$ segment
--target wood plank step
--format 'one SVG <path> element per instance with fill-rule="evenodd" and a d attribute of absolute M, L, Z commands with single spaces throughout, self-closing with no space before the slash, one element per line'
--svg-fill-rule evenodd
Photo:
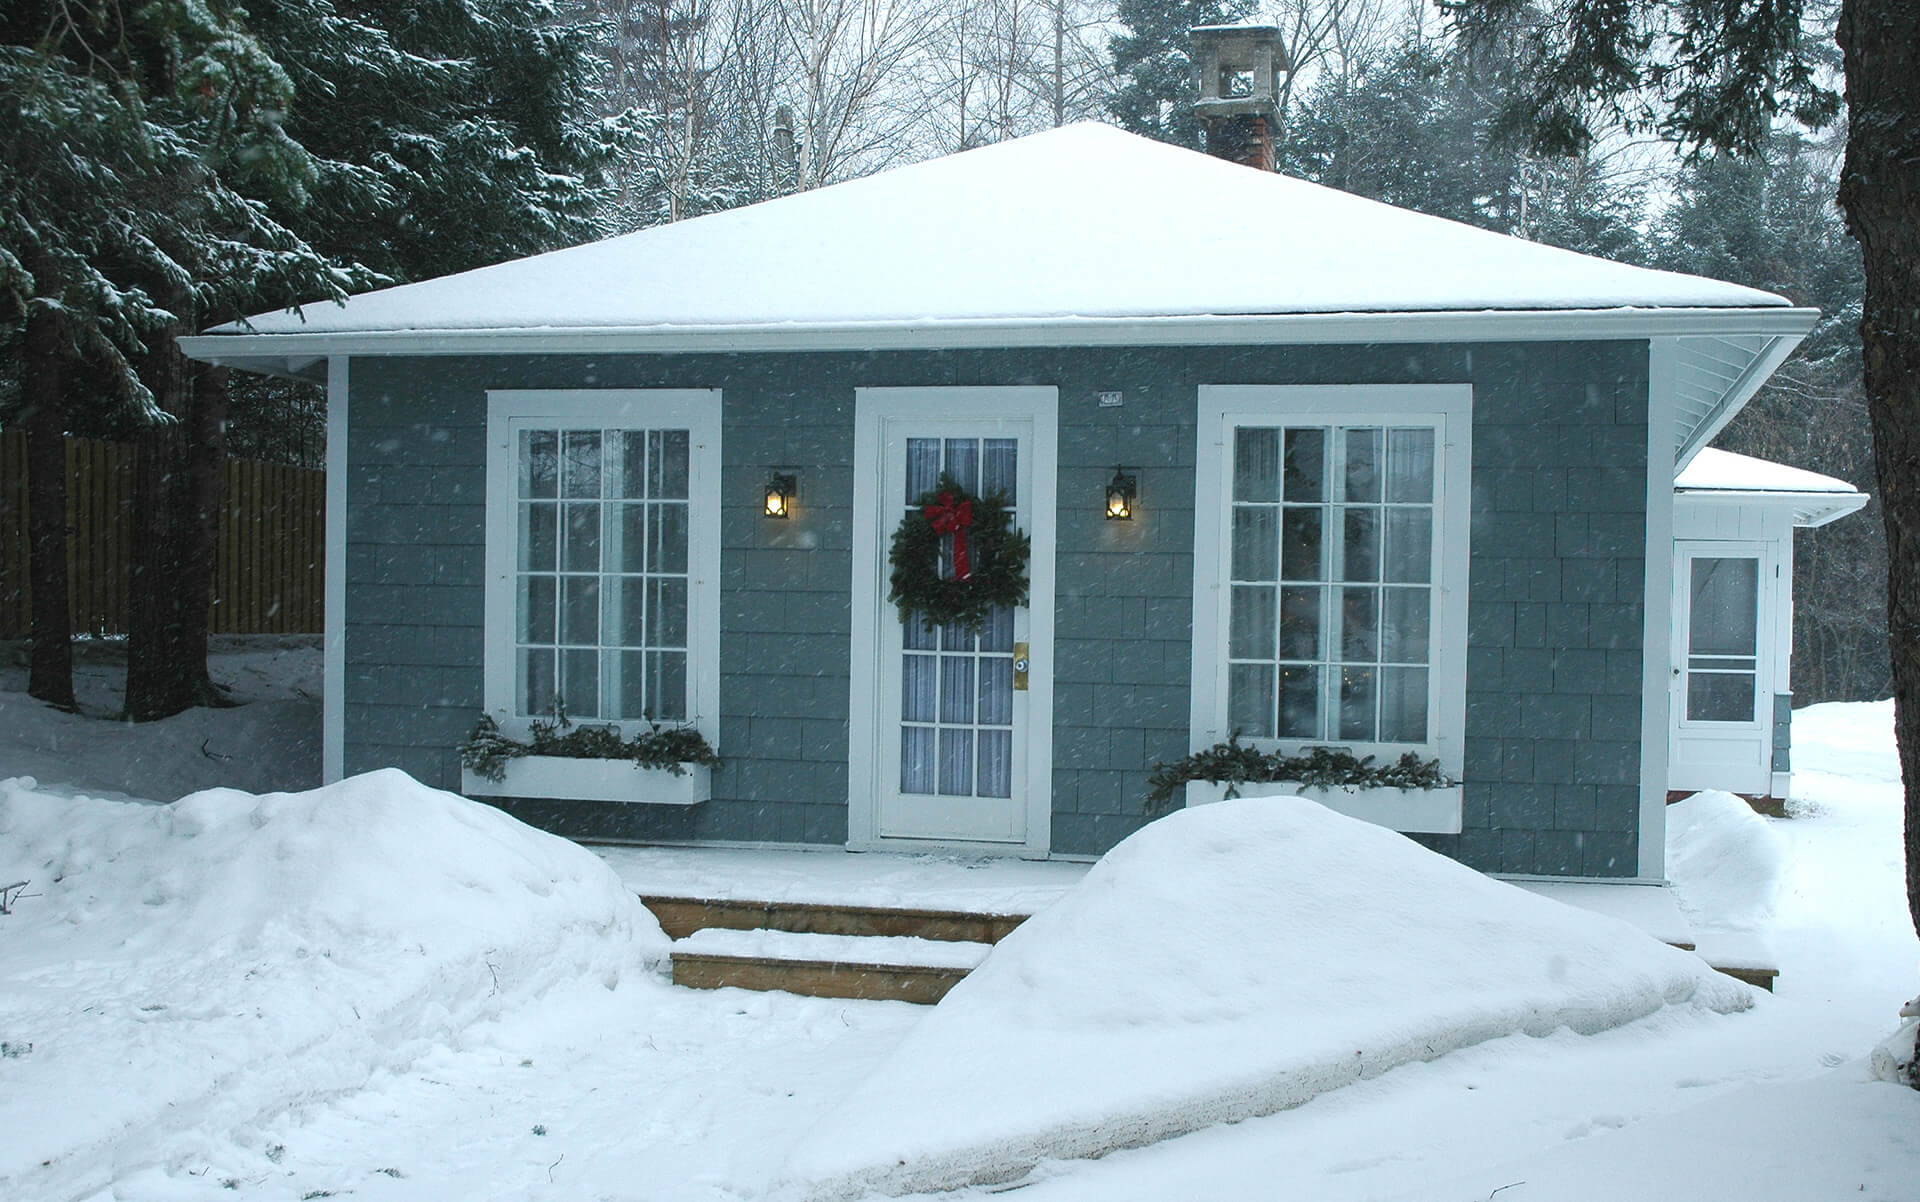
<path fill-rule="evenodd" d="M 732 987 L 761 991 L 783 991 L 812 997 L 900 1001 L 931 1006 L 967 976 L 967 970 L 736 957 L 695 953 L 673 956 L 673 982 L 687 987 L 709 989 Z"/>
<path fill-rule="evenodd" d="M 1771 991 L 1778 976 L 1777 959 L 1768 941 L 1759 933 L 1734 931 L 1703 931 L 1698 940 L 1697 953 L 1718 971 L 1749 984 Z"/>
<path fill-rule="evenodd" d="M 640 899 L 656 916 L 669 938 L 680 939 L 706 927 L 740 930 L 763 928 L 790 932 L 856 936 L 900 936 L 952 942 L 995 943 L 1024 921 L 1029 915 L 806 902 L 642 895 Z"/>
<path fill-rule="evenodd" d="M 1709 961 L 1710 967 L 1723 974 L 1751 985 L 1773 992 L 1775 982 L 1779 975 L 1779 969 L 1756 964 L 1716 963 Z"/>
<path fill-rule="evenodd" d="M 992 945 L 980 942 L 945 941 L 903 936 L 854 936 L 813 933 L 798 933 L 768 929 L 745 930 L 707 927 L 673 943 L 673 954 L 699 954 L 802 961 L 856 963 L 897 967 L 923 967 L 971 970 L 987 957 Z"/>
<path fill-rule="evenodd" d="M 706 928 L 674 943 L 672 950 L 673 982 L 693 988 L 733 987 L 765 991 L 776 990 L 818 997 L 936 1003 L 988 954 L 989 944 L 930 940 L 914 937 L 852 936 L 777 931 Z"/>

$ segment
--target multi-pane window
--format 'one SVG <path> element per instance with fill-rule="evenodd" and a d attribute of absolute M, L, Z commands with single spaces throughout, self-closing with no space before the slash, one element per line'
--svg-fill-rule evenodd
<path fill-rule="evenodd" d="M 1436 430 L 1432 425 L 1287 424 L 1237 427 L 1232 431 L 1227 689 L 1228 722 L 1246 738 L 1427 745 L 1431 740 L 1429 705 L 1435 611 L 1435 516 Z"/>
<path fill-rule="evenodd" d="M 957 625 L 927 629 L 918 616 L 902 623 L 901 791 L 905 793 L 1005 798 L 1012 796 L 1014 611 L 1004 606 L 994 610 L 978 636 Z M 1001 494 L 1017 515 L 1018 440 L 1009 438 L 908 438 L 904 507 L 934 487 L 943 470 L 975 495 Z M 951 573 L 950 548 L 943 551 L 942 573 Z"/>
<path fill-rule="evenodd" d="M 569 719 L 681 721 L 688 717 L 690 432 L 683 428 L 577 428 L 536 426 L 516 429 L 514 712 L 521 717 L 550 717 L 559 703 Z"/>

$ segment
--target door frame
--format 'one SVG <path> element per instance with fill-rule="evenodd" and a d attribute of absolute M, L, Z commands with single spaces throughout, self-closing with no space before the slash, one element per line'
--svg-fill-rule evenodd
<path fill-rule="evenodd" d="M 1772 546 L 1764 539 L 1714 539 L 1676 538 L 1673 544 L 1672 616 L 1669 658 L 1669 789 L 1721 788 L 1740 793 L 1767 794 L 1772 784 L 1772 703 L 1776 655 L 1775 627 L 1777 568 Z M 1692 560 L 1699 558 L 1750 558 L 1756 561 L 1756 641 L 1754 717 L 1746 723 L 1688 719 L 1686 710 L 1691 658 Z M 1754 762 L 1699 762 L 1699 752 L 1712 746 L 1750 748 Z M 1683 755 L 1684 743 L 1693 743 L 1692 755 Z"/>
<path fill-rule="evenodd" d="M 1051 829 L 1055 597 L 1055 533 L 1058 499 L 1058 391 L 1050 385 L 856 388 L 852 544 L 847 847 L 854 849 L 964 850 L 971 853 L 1044 857 L 1049 853 Z M 881 479 L 888 422 L 899 420 L 949 421 L 962 418 L 1026 420 L 1033 424 L 1030 449 L 1032 501 L 1028 506 L 1030 550 L 1029 641 L 1033 649 L 1028 701 L 1026 838 L 1022 842 L 988 843 L 877 836 L 879 739 L 894 733 L 877 711 L 884 692 L 880 673 L 900 666 L 881 663 L 880 622 L 898 619 L 887 600 L 887 562 L 881 543 L 892 531 L 881 527 Z"/>

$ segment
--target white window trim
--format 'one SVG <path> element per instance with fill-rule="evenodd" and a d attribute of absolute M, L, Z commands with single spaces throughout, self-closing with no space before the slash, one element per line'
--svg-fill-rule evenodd
<path fill-rule="evenodd" d="M 516 463 L 512 429 L 515 421 L 589 422 L 600 428 L 675 426 L 690 429 L 689 485 L 688 722 L 716 748 L 720 747 L 719 708 L 720 455 L 721 397 L 719 390 L 489 390 L 488 405 L 483 702 L 486 710 L 509 736 L 526 738 L 528 720 L 515 716 L 515 509 Z M 604 722 L 630 735 L 644 722 Z M 644 780 L 664 774 L 644 771 L 635 775 Z M 593 761 L 578 761 L 587 772 Z"/>
<path fill-rule="evenodd" d="M 1395 756 L 1410 749 L 1440 761 L 1443 770 L 1456 781 L 1461 777 L 1464 755 L 1468 556 L 1471 521 L 1471 385 L 1202 385 L 1199 389 L 1196 469 L 1190 733 L 1192 750 L 1201 750 L 1229 737 L 1226 690 L 1227 573 L 1230 562 L 1230 432 L 1235 426 L 1322 423 L 1348 426 L 1434 422 L 1442 432 L 1436 459 L 1435 505 L 1440 537 L 1434 584 L 1437 600 L 1430 666 L 1430 742 L 1424 746 L 1333 741 L 1361 755 Z M 1387 823 L 1403 830 L 1459 830 L 1459 792 L 1448 790 L 1452 813 L 1438 818 L 1426 811 Z M 1254 745 L 1292 750 L 1308 741 L 1260 739 Z"/>

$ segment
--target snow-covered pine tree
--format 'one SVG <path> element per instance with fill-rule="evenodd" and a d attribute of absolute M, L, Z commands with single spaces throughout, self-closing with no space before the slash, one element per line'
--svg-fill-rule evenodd
<path fill-rule="evenodd" d="M 245 93 L 200 87 L 201 111 L 187 113 L 186 133 L 215 177 L 214 195 L 230 192 L 256 220 L 240 243 L 266 252 L 223 264 L 220 251 L 236 241 L 232 233 L 210 223 L 208 253 L 197 257 L 191 327 L 276 305 L 328 299 L 381 278 L 402 280 L 449 273 L 585 240 L 599 231 L 604 169 L 618 142 L 618 132 L 593 118 L 585 106 L 584 31 L 540 0 L 446 0 L 357 4 L 350 12 L 320 0 L 292 0 L 263 8 L 245 30 L 259 77 L 282 88 L 272 111 L 248 102 Z M 187 366 L 169 346 L 143 366 L 158 395 L 179 397 L 176 430 L 147 436 L 140 487 L 146 495 L 135 595 L 142 599 L 130 632 L 127 712 L 140 720 L 219 700 L 205 672 L 208 595 L 228 400 L 223 371 Z M 270 129 L 253 130 L 256 112 L 270 112 Z"/>
<path fill-rule="evenodd" d="M 182 277 L 165 246 L 165 231 L 149 204 L 150 189 L 181 151 L 162 115 L 153 112 L 125 14 L 118 5 L 21 2 L 0 12 L 0 321 L 18 385 L 9 419 L 19 421 L 28 435 L 33 646 L 30 695 L 60 706 L 73 706 L 66 571 L 64 436 L 68 431 L 165 420 L 134 364 L 173 317 L 148 281 L 177 285 Z M 196 57 L 188 35 L 174 29 L 165 5 L 154 5 L 138 18 L 153 21 L 152 36 L 139 40 L 156 61 L 179 63 Z"/>
<path fill-rule="evenodd" d="M 583 34 L 538 0 L 466 0 L 358 5 L 349 13 L 323 0 L 285 0 L 249 16 L 230 3 L 164 0 L 138 5 L 27 0 L 0 17 L 7 148 L 0 200 L 8 341 L 21 379 L 20 409 L 53 438 L 77 425 L 60 372 L 81 362 L 125 415 L 150 423 L 143 448 L 127 713 L 149 719 L 216 698 L 205 671 L 208 591 L 225 400 L 224 373 L 185 363 L 172 343 L 178 333 L 268 307 L 333 299 L 382 279 L 440 274 L 584 239 L 597 230 L 602 169 L 617 138 L 581 104 Z M 65 630 L 40 641 L 50 657 L 41 695 L 70 702 L 53 649 L 66 646 Z M 64 585 L 48 567 L 41 601 L 64 608 Z M 65 544 L 51 536 L 36 542 L 36 559 L 62 558 Z"/>

